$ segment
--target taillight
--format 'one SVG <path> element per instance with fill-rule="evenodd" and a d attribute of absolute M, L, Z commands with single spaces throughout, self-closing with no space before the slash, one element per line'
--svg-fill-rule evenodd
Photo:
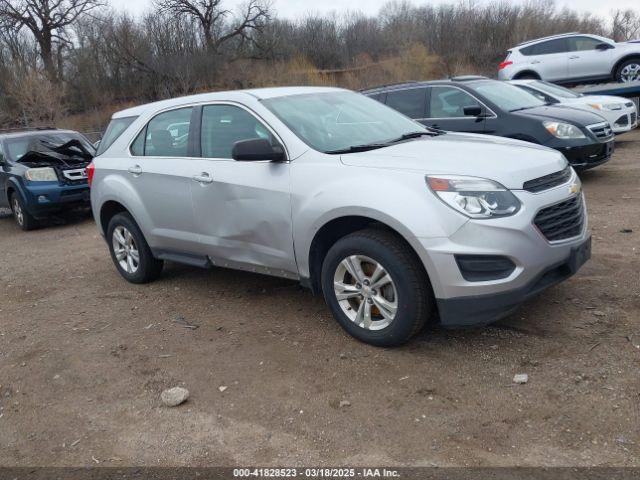
<path fill-rule="evenodd" d="M 92 161 L 86 168 L 87 180 L 90 187 L 92 183 L 95 170 L 95 167 Z"/>
<path fill-rule="evenodd" d="M 511 61 L 504 61 L 499 64 L 499 70 L 501 70 L 513 64 L 513 62 Z"/>

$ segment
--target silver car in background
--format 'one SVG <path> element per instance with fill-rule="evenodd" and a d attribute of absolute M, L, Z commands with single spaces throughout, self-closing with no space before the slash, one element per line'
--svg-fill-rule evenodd
<path fill-rule="evenodd" d="M 448 326 L 483 325 L 507 315 L 525 299 L 573 275 L 591 255 L 584 200 L 579 180 L 561 153 L 533 144 L 488 136 L 447 133 L 426 128 L 378 102 L 356 93 L 334 88 L 293 87 L 214 93 L 180 98 L 132 108 L 115 114 L 89 172 L 93 212 L 118 272 L 130 282 L 142 283 L 157 279 L 166 260 L 198 266 L 232 268 L 298 280 L 316 293 L 322 293 L 336 320 L 352 335 L 373 345 L 390 346 L 405 343 L 429 321 Z"/>
<path fill-rule="evenodd" d="M 598 114 L 604 118 L 611 126 L 614 133 L 619 134 L 628 132 L 638 127 L 638 113 L 634 102 L 628 98 L 606 95 L 586 95 L 578 93 L 564 87 L 540 80 L 512 80 L 511 83 L 539 98 L 543 102 L 550 104 L 558 104 Z"/>

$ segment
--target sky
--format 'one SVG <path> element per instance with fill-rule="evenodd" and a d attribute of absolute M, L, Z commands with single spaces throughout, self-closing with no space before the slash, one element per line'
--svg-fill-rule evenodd
<path fill-rule="evenodd" d="M 322 13 L 334 11 L 339 13 L 351 10 L 359 10 L 365 13 L 374 14 L 389 0 L 362 0 L 358 2 L 351 0 L 325 0 L 314 2 L 299 0 L 273 0 L 274 7 L 279 17 L 294 18 L 299 17 L 310 11 Z M 558 7 L 567 6 L 573 9 L 591 13 L 598 16 L 608 17 L 611 11 L 620 8 L 630 8 L 640 10 L 640 0 L 556 0 Z M 106 0 L 118 10 L 126 10 L 136 15 L 145 11 L 151 5 L 151 0 Z M 450 3 L 457 0 L 412 0 L 416 4 L 429 4 Z M 243 4 L 244 0 L 226 0 L 227 6 Z M 525 0 L 512 0 L 513 3 L 520 3 Z M 482 3 L 489 0 L 478 0 Z"/>

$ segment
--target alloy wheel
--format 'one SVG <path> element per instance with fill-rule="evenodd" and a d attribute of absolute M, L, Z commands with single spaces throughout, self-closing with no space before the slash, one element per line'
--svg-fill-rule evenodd
<path fill-rule="evenodd" d="M 636 81 L 640 81 L 640 63 L 632 63 L 627 65 L 622 69 L 620 77 L 621 81 L 626 83 Z"/>
<path fill-rule="evenodd" d="M 352 255 L 339 262 L 334 275 L 334 293 L 342 310 L 349 319 L 362 328 L 369 330 L 380 330 L 389 326 L 394 320 L 398 309 L 397 292 L 393 279 L 383 266 L 378 262 L 368 257 L 360 255 Z"/>
<path fill-rule="evenodd" d="M 124 271 L 130 274 L 134 274 L 138 270 L 140 262 L 140 256 L 138 248 L 134 239 L 130 231 L 123 226 L 118 226 L 113 230 L 112 243 L 114 254 L 119 265 Z"/>
<path fill-rule="evenodd" d="M 24 225 L 24 214 L 21 207 L 19 200 L 15 197 L 14 196 L 13 203 L 13 212 L 16 220 L 19 225 L 22 226 Z"/>

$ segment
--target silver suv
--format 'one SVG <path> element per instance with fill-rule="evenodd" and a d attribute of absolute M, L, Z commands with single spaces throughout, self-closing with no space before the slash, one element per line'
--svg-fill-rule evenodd
<path fill-rule="evenodd" d="M 570 33 L 528 41 L 509 50 L 506 58 L 499 66 L 499 80 L 526 79 L 538 79 L 547 81 L 571 83 L 613 79 L 620 82 L 640 81 L 640 42 L 618 42 L 604 37 L 574 33 Z"/>
<path fill-rule="evenodd" d="M 515 140 L 431 130 L 363 95 L 341 89 L 296 87 L 214 93 L 170 100 L 116 112 L 102 142 L 98 156 L 88 170 L 94 214 L 118 271 L 129 282 L 142 283 L 157 279 L 166 260 L 204 267 L 232 268 L 298 280 L 314 292 L 323 294 L 337 321 L 354 337 L 374 345 L 391 346 L 407 342 L 428 320 L 451 326 L 487 324 L 509 313 L 525 299 L 571 276 L 590 257 L 590 239 L 580 182 L 560 152 Z"/>

